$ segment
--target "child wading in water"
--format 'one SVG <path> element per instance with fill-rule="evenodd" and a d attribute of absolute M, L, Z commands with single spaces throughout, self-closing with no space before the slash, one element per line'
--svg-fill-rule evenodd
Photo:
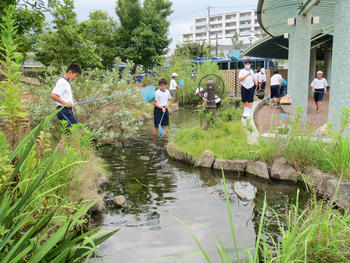
<path fill-rule="evenodd" d="M 154 126 L 152 134 L 154 136 L 156 136 L 158 132 L 158 128 L 160 123 L 164 133 L 164 136 L 166 136 L 166 126 L 169 126 L 169 114 L 168 107 L 170 103 L 171 97 L 172 99 L 170 92 L 166 88 L 168 83 L 166 79 L 160 79 L 159 82 L 160 90 L 159 88 L 156 92 L 156 99 L 151 103 L 155 106 L 154 109 Z M 164 116 L 162 120 L 162 118 L 164 112 Z"/>

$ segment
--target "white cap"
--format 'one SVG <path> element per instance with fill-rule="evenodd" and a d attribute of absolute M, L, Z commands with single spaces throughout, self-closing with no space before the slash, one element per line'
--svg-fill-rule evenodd
<path fill-rule="evenodd" d="M 176 73 L 172 73 L 172 77 L 177 77 L 179 75 Z"/>
<path fill-rule="evenodd" d="M 322 71 L 318 71 L 317 74 L 323 74 L 323 72 Z"/>
<path fill-rule="evenodd" d="M 196 95 L 200 93 L 198 92 L 203 92 L 203 87 L 198 88 L 196 90 L 196 94 L 195 92 Z"/>
<path fill-rule="evenodd" d="M 259 70 L 264 74 L 265 74 L 265 70 L 266 69 L 262 68 Z"/>

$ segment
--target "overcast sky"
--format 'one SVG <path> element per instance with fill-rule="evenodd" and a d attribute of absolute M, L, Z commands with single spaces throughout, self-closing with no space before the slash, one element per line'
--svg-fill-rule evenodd
<path fill-rule="evenodd" d="M 169 36 L 173 39 L 170 48 L 172 48 L 181 41 L 181 35 L 189 31 L 190 29 L 193 18 L 199 17 L 207 15 L 207 6 L 209 5 L 214 8 L 210 11 L 214 14 L 230 11 L 243 11 L 252 9 L 257 7 L 258 0 L 187 0 L 172 0 L 173 4 L 172 8 L 174 12 L 169 18 L 170 24 Z M 94 10 L 101 10 L 106 11 L 115 18 L 115 10 L 116 0 L 75 0 L 75 7 L 79 21 L 87 19 L 89 13 Z"/>

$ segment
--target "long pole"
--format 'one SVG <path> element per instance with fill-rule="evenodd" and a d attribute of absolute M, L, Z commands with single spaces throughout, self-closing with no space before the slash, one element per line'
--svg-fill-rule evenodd
<path fill-rule="evenodd" d="M 216 33 L 216 57 L 218 57 L 218 33 Z"/>
<path fill-rule="evenodd" d="M 208 11 L 208 45 L 210 45 L 210 11 L 211 7 L 209 6 L 207 7 Z"/>

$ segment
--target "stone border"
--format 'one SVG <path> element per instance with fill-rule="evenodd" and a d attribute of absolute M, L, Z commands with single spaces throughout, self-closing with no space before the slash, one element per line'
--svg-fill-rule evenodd
<path fill-rule="evenodd" d="M 333 175 L 324 173 L 317 169 L 308 170 L 304 174 L 300 174 L 283 158 L 276 159 L 270 170 L 266 163 L 259 161 L 237 160 L 231 160 L 216 158 L 211 150 L 204 151 L 199 158 L 188 153 L 177 150 L 173 143 L 167 143 L 166 148 L 168 156 L 172 159 L 179 161 L 198 167 L 234 172 L 243 175 L 248 174 L 263 179 L 268 180 L 272 179 L 287 182 L 297 183 L 298 181 L 302 181 L 316 189 L 317 193 L 325 198 L 332 200 L 342 209 L 350 208 L 350 180 L 344 180 L 339 183 L 339 179 Z"/>

